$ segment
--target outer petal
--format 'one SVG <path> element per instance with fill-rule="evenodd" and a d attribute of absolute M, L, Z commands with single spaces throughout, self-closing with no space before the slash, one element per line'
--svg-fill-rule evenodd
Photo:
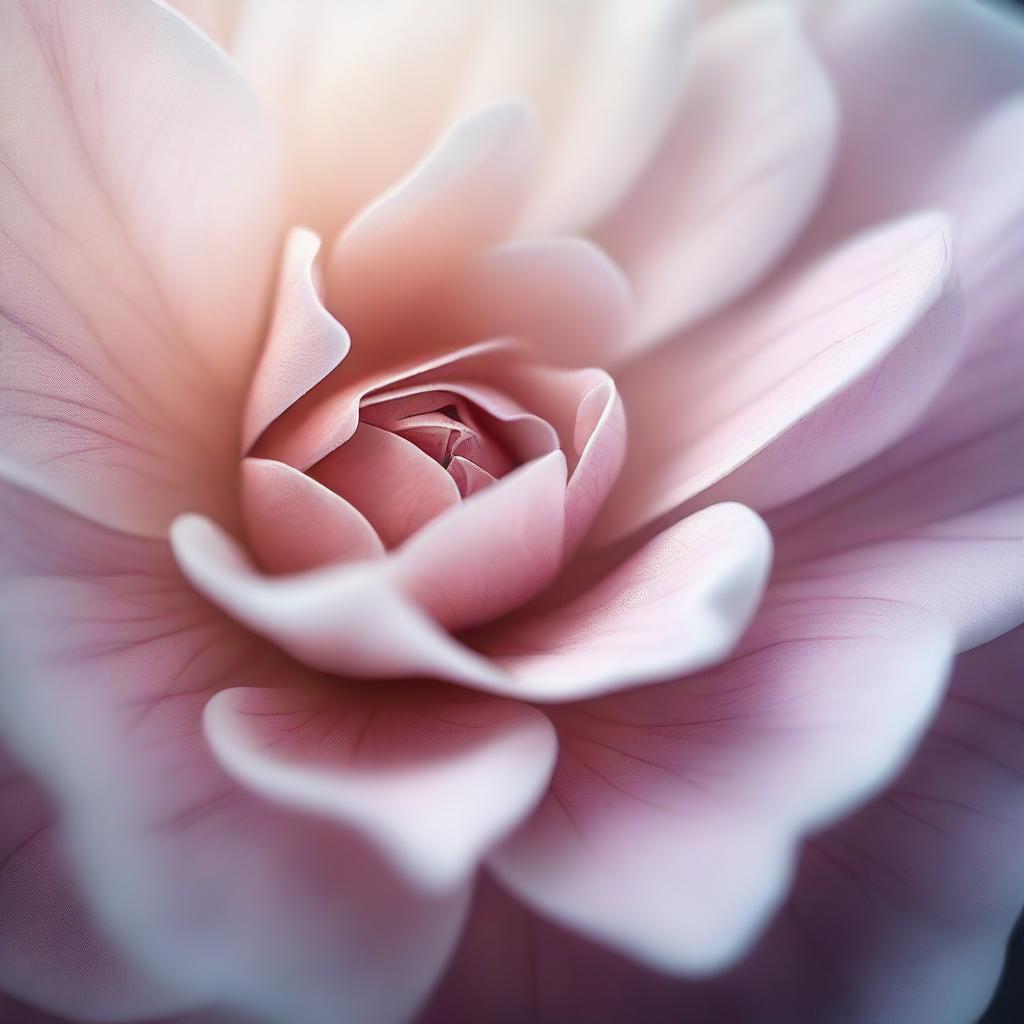
<path fill-rule="evenodd" d="M 443 891 L 466 882 L 482 853 L 531 810 L 549 780 L 556 754 L 555 731 L 541 712 L 524 705 L 435 691 L 421 683 L 370 692 L 335 683 L 315 688 L 222 690 L 206 708 L 205 725 L 212 747 L 229 773 L 256 791 L 286 805 L 345 822 L 368 834 L 404 874 L 422 889 Z"/>
<path fill-rule="evenodd" d="M 721 307 L 761 276 L 790 244 L 815 207 L 830 169 L 838 123 L 838 108 L 828 79 L 804 36 L 794 12 L 781 2 L 746 5 L 709 23 L 698 35 L 693 73 L 667 139 L 629 195 L 597 231 L 598 238 L 625 269 L 636 289 L 639 312 L 631 341 L 635 347 L 653 342 Z"/>
<path fill-rule="evenodd" d="M 944 221 L 924 214 L 861 236 L 812 268 L 776 284 L 759 299 L 697 333 L 651 354 L 620 379 L 633 442 L 633 457 L 628 461 L 601 525 L 610 533 L 623 533 L 671 511 L 720 481 L 708 498 L 734 498 L 764 509 L 801 495 L 876 454 L 907 429 L 946 380 L 960 348 L 959 305 L 951 281 L 951 244 Z"/>
<path fill-rule="evenodd" d="M 230 472 L 237 450 L 237 422 L 255 353 L 277 226 L 272 157 L 254 99 L 220 53 L 173 13 L 159 4 L 111 0 L 69 5 L 28 0 L 4 5 L 0 14 L 2 151 L 0 328 L 4 353 L 3 450 L 66 502 L 107 523 L 138 533 L 160 534 L 183 504 L 223 513 L 231 501 Z"/>
<path fill-rule="evenodd" d="M 234 784 L 215 763 L 201 735 L 200 716 L 208 697 L 235 680 L 257 685 L 297 682 L 303 673 L 241 634 L 183 587 L 164 544 L 108 532 L 4 485 L 2 640 L 5 654 L 0 703 L 0 733 L 57 800 L 76 868 L 93 909 L 118 940 L 184 1000 L 227 1006 L 272 1021 L 334 1024 L 341 1012 L 348 1020 L 369 1022 L 405 1020 L 435 978 L 460 927 L 465 894 L 429 899 L 408 891 L 354 833 L 272 809 Z"/>
<path fill-rule="evenodd" d="M 950 663 L 950 641 L 938 625 L 919 615 L 895 615 L 886 602 L 773 601 L 771 597 L 736 659 L 709 675 L 564 708 L 553 716 L 563 744 L 550 795 L 527 824 L 490 858 L 502 881 L 539 911 L 660 970 L 689 973 L 720 969 L 744 951 L 787 891 L 796 841 L 803 831 L 841 813 L 883 783 L 900 764 L 934 707 Z"/>
<path fill-rule="evenodd" d="M 72 878 L 51 804 L 34 781 L 0 748 L 0 987 L 3 991 L 60 1013 L 105 1020 L 129 1020 L 171 1012 L 188 1004 L 141 975 L 101 931 Z M 0 1021 L 21 1022 L 14 1008 L 7 1010 L 0 996 Z"/>
<path fill-rule="evenodd" d="M 267 339 L 248 394 L 243 427 L 242 450 L 247 453 L 270 423 L 337 367 L 349 351 L 350 343 L 347 332 L 323 306 L 321 274 L 315 262 L 320 245 L 319 239 L 309 230 L 296 228 L 289 235 L 282 264 L 274 313 Z"/>

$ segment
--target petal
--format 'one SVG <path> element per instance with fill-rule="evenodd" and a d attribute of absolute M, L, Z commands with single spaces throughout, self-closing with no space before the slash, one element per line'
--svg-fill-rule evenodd
<path fill-rule="evenodd" d="M 434 460 L 409 441 L 395 434 L 366 423 L 360 423 L 353 436 L 310 470 L 311 476 L 325 487 L 339 495 L 366 517 L 387 547 L 394 547 L 460 501 L 459 491 L 450 475 Z"/>
<path fill-rule="evenodd" d="M 201 714 L 210 696 L 236 681 L 255 686 L 302 684 L 304 673 L 238 630 L 184 588 L 164 543 L 109 532 L 5 485 L 0 491 L 6 528 L 0 543 L 4 570 L 1 627 L 6 669 L 0 691 L 0 730 L 4 741 L 55 799 L 82 887 L 99 918 L 125 948 L 184 1001 L 217 1005 L 274 1022 L 369 1022 L 406 1020 L 438 975 L 461 925 L 466 893 L 430 898 L 406 888 L 356 834 L 275 808 L 240 788 L 218 768 L 201 733 Z"/>
<path fill-rule="evenodd" d="M 502 101 L 459 120 L 409 175 L 365 209 L 332 244 L 327 273 L 329 307 L 358 341 L 350 359 L 359 371 L 385 366 L 423 351 L 420 327 L 434 296 L 471 257 L 505 236 L 525 195 L 535 154 L 534 130 L 528 109 L 516 101 Z"/>
<path fill-rule="evenodd" d="M 566 507 L 566 470 L 564 454 L 555 451 L 515 470 L 485 490 L 431 521 L 395 552 L 385 569 L 398 587 L 443 626 L 453 631 L 496 619 L 536 595 L 553 580 L 562 565 Z"/>
<path fill-rule="evenodd" d="M 844 575 L 851 593 L 883 584 L 888 595 L 933 611 L 948 623 L 962 649 L 982 643 L 1024 621 L 1024 474 L 1019 454 L 1024 444 L 1020 381 L 1024 375 L 1024 317 L 1020 314 L 974 348 L 924 422 L 905 440 L 869 464 L 774 514 L 771 520 L 779 543 L 779 562 L 795 577 L 809 572 Z"/>
<path fill-rule="evenodd" d="M 375 530 L 356 508 L 312 478 L 282 463 L 250 458 L 242 462 L 242 504 L 247 537 L 262 565 L 270 572 L 299 572 L 326 564 L 384 557 L 384 547 Z"/>
<path fill-rule="evenodd" d="M 504 367 L 500 379 L 501 386 L 523 404 L 533 409 L 557 430 L 564 451 L 569 459 L 570 476 L 566 492 L 566 552 L 572 552 L 584 538 L 619 474 L 627 453 L 627 433 L 624 409 L 613 379 L 604 371 L 593 369 L 569 371 L 526 364 Z"/>
<path fill-rule="evenodd" d="M 667 126 L 687 72 L 686 51 L 693 23 L 693 5 L 677 0 L 657 0 L 639 5 L 626 0 L 602 0 L 598 3 L 572 2 L 553 6 L 541 0 L 496 5 L 475 55 L 473 70 L 461 96 L 463 104 L 472 104 L 510 93 L 523 95 L 537 112 L 545 144 L 538 183 L 522 227 L 532 235 L 579 231 L 595 221 L 623 192 L 646 164 Z"/>
<path fill-rule="evenodd" d="M 631 342 L 635 346 L 646 345 L 715 311 L 756 281 L 792 242 L 816 206 L 831 166 L 838 125 L 838 107 L 828 79 L 803 33 L 796 15 L 782 3 L 757 3 L 738 8 L 707 24 L 698 36 L 692 74 L 669 135 L 631 192 L 597 231 L 597 237 L 624 269 L 635 287 L 639 311 Z"/>
<path fill-rule="evenodd" d="M 743 953 L 787 892 L 796 843 L 805 831 L 837 816 L 882 785 L 901 764 L 938 700 L 950 661 L 949 637 L 934 621 L 908 611 L 897 615 L 886 602 L 773 599 L 772 594 L 736 658 L 717 670 L 681 681 L 566 707 L 553 714 L 562 748 L 549 796 L 533 816 L 490 860 L 501 881 L 543 914 L 663 972 L 689 973 L 719 970 Z"/>
<path fill-rule="evenodd" d="M 507 701 L 472 699 L 433 691 L 424 684 L 362 690 L 338 682 L 317 688 L 223 690 L 206 706 L 205 729 L 214 751 L 228 772 L 248 787 L 278 802 L 348 824 L 367 834 L 418 888 L 440 892 L 465 882 L 484 851 L 505 834 L 533 806 L 547 784 L 556 756 L 555 734 L 549 721 L 537 710 Z"/>
<path fill-rule="evenodd" d="M 770 553 L 770 540 L 760 521 L 744 508 L 721 505 L 676 525 L 606 580 L 558 610 L 538 610 L 472 636 L 469 647 L 447 634 L 416 600 L 424 601 L 431 612 L 457 623 L 466 611 L 466 593 L 439 574 L 432 589 L 412 572 L 444 561 L 432 551 L 415 552 L 407 567 L 400 548 L 381 571 L 373 564 L 337 566 L 292 577 L 259 576 L 238 545 L 214 524 L 199 517 L 184 517 L 173 526 L 172 539 L 182 571 L 205 596 L 309 666 L 351 677 L 430 677 L 464 684 L 501 695 L 541 702 L 560 702 L 671 677 L 725 656 L 743 631 L 761 593 Z M 491 606 L 503 596 L 501 576 L 480 574 L 473 586 Z M 464 503 L 468 517 L 502 486 L 507 478 Z M 460 586 L 468 587 L 476 566 L 454 566 Z M 536 480 L 548 480 L 556 461 L 535 464 Z M 513 547 L 517 541 L 495 529 L 494 536 Z M 518 584 L 523 574 L 519 568 L 511 577 Z"/>
<path fill-rule="evenodd" d="M 260 435 L 273 421 L 340 364 L 348 352 L 350 344 L 347 332 L 323 306 L 321 275 L 315 262 L 320 246 L 318 237 L 306 229 L 294 228 L 287 239 L 269 333 L 250 388 L 245 412 L 242 450 L 248 452 Z"/>
<path fill-rule="evenodd" d="M 960 348 L 959 303 L 951 282 L 951 244 L 942 219 L 926 214 L 860 236 L 813 267 L 770 288 L 763 297 L 683 340 L 658 350 L 619 377 L 634 445 L 602 524 L 607 533 L 623 533 L 669 512 L 718 483 L 700 502 L 731 497 L 762 509 L 793 499 L 875 455 L 906 431 L 947 379 Z"/>
<path fill-rule="evenodd" d="M 89 1015 L 94 1019 L 122 1019 L 161 1016 L 187 1005 L 143 976 L 108 939 L 83 900 L 71 873 L 49 800 L 32 780 L 0 747 L 0 977 L 0 986 L 7 993 L 59 1014 Z M 0 996 L 0 1020 L 21 1021 L 13 1009 L 6 1011 Z"/>
<path fill-rule="evenodd" d="M 490 248 L 477 257 L 449 290 L 441 333 L 470 342 L 483 338 L 515 336 L 529 341 L 545 364 L 595 365 L 607 361 L 625 341 L 633 307 L 628 283 L 618 266 L 593 244 L 577 237 L 507 242 Z"/>
<path fill-rule="evenodd" d="M 0 16 L 3 174 L 0 306 L 5 367 L 2 434 L 4 455 L 31 470 L 62 501 L 105 523 L 140 534 L 160 534 L 183 505 L 224 513 L 233 500 L 231 482 L 244 389 L 256 354 L 277 230 L 274 161 L 255 100 L 221 53 L 163 5 L 115 0 L 68 6 L 28 0 L 4 6 Z"/>
<path fill-rule="evenodd" d="M 1005 13 L 995 5 L 967 3 L 956 0 L 904 0 L 896 5 L 885 0 L 846 0 L 821 5 L 814 18 L 814 31 L 843 110 L 843 132 L 834 175 L 806 244 L 808 249 L 831 244 L 849 232 L 943 198 L 930 192 L 930 184 L 957 152 L 966 135 L 1008 95 L 1024 87 L 1021 53 L 1024 48 L 1024 28 L 1008 9 Z M 942 72 L 907 76 L 907 67 L 938 69 Z M 878 153 L 885 153 L 885 174 L 878 174 Z M 986 184 L 999 186 L 999 174 L 990 174 Z"/>
<path fill-rule="evenodd" d="M 457 0 L 437 0 L 427 7 L 402 0 L 368 4 L 324 0 L 288 5 L 275 0 L 247 0 L 238 21 L 231 51 L 275 118 L 287 163 L 291 220 L 309 225 L 325 237 L 332 237 L 362 208 L 407 174 L 444 132 L 486 9 Z"/>
<path fill-rule="evenodd" d="M 855 816 L 808 842 L 793 893 L 785 911 L 750 961 L 724 988 L 742 993 L 760 1009 L 759 1021 L 837 1019 L 862 1024 L 885 1019 L 917 1024 L 954 1024 L 979 1018 L 995 986 L 1024 885 L 1019 852 L 1024 829 L 1021 777 L 1024 767 L 1020 752 L 1024 648 L 1020 631 L 960 658 L 949 694 L 934 725 L 910 765 L 884 794 Z M 822 961 L 831 965 L 823 976 Z"/>

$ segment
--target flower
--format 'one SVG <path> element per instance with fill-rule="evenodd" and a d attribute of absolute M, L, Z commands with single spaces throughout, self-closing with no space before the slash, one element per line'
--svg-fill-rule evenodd
<path fill-rule="evenodd" d="M 1022 340 L 1024 33 L 1006 13 L 964 0 L 357 3 L 202 2 L 9 0 L 0 10 L 2 459 L 0 983 L 14 999 L 75 1020 L 136 1020 L 212 1007 L 270 1022 L 743 1020 L 961 1022 L 982 1011 L 1022 889 L 1018 671 L 1024 618 Z"/>

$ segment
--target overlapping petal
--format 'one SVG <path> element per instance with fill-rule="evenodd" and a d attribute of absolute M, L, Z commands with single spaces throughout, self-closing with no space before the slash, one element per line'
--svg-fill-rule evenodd
<path fill-rule="evenodd" d="M 947 224 L 939 217 L 922 215 L 877 229 L 853 240 L 822 261 L 774 285 L 758 298 L 702 329 L 656 351 L 619 376 L 634 448 L 602 522 L 607 533 L 622 533 L 672 511 L 691 499 L 733 498 L 763 509 L 793 499 L 874 455 L 906 431 L 950 375 L 961 343 L 960 308 L 952 272 L 952 246 Z"/>
<path fill-rule="evenodd" d="M 5 361 L 1 428 L 4 454 L 29 469 L 61 499 L 106 522 L 142 534 L 160 534 L 184 504 L 224 514 L 231 502 L 230 476 L 237 453 L 239 416 L 259 339 L 265 289 L 277 243 L 277 201 L 274 157 L 256 100 L 223 55 L 163 5 L 107 0 L 85 6 L 30 0 L 3 6 L 0 35 L 3 41 L 0 217 L 3 223 L 0 303 Z"/>
<path fill-rule="evenodd" d="M 626 271 L 637 291 L 638 313 L 630 338 L 633 349 L 655 342 L 723 306 L 769 269 L 794 239 L 816 206 L 832 163 L 839 119 L 834 92 L 793 10 L 784 3 L 745 4 L 702 27 L 695 47 L 694 66 L 668 136 L 628 195 L 597 230 L 597 237 Z"/>

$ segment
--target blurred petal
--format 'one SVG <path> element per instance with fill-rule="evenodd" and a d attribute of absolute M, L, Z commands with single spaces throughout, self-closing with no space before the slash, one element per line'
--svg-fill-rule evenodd
<path fill-rule="evenodd" d="M 474 57 L 474 67 L 460 98 L 465 106 L 508 94 L 523 95 L 537 113 L 545 143 L 538 183 L 522 227 L 532 235 L 579 231 L 594 222 L 625 190 L 648 161 L 669 122 L 687 71 L 687 51 L 693 20 L 693 5 L 687 0 L 648 0 L 640 5 L 630 0 L 573 0 L 555 5 L 539 0 L 495 3 Z"/>
<path fill-rule="evenodd" d="M 805 831 L 839 815 L 887 781 L 912 748 L 940 694 L 950 660 L 949 640 L 935 623 L 910 613 L 896 615 L 887 602 L 806 600 L 774 601 L 770 598 L 735 660 L 705 675 L 562 708 L 552 715 L 561 738 L 560 756 L 549 796 L 526 824 L 492 855 L 491 863 L 504 883 L 538 911 L 659 970 L 683 973 L 718 971 L 744 952 L 787 891 L 796 844 Z"/>
<path fill-rule="evenodd" d="M 245 459 L 242 464 L 242 503 L 247 537 L 259 561 L 270 572 L 298 572 L 332 563 L 384 557 L 384 547 L 375 530 L 356 508 L 312 478 L 282 463 L 258 459 Z"/>
<path fill-rule="evenodd" d="M 347 354 L 350 344 L 347 332 L 323 306 L 321 276 L 315 262 L 320 246 L 319 238 L 306 229 L 294 228 L 287 239 L 273 315 L 266 342 L 250 388 L 245 412 L 242 451 L 248 453 L 260 435 L 275 419 L 337 367 Z"/>
<path fill-rule="evenodd" d="M 280 1024 L 335 1024 L 339 1016 L 367 1024 L 405 1020 L 436 978 L 461 925 L 465 893 L 431 899 L 408 890 L 355 834 L 275 809 L 236 786 L 217 765 L 202 735 L 201 713 L 210 696 L 237 681 L 256 686 L 302 684 L 305 673 L 233 626 L 183 586 L 164 542 L 127 537 L 74 517 L 8 482 L 0 490 L 5 530 L 0 540 L 2 635 L 5 669 L 0 690 L 0 731 L 3 741 L 53 796 L 84 893 L 104 928 L 185 1002 L 223 1005 Z"/>
<path fill-rule="evenodd" d="M 548 782 L 557 751 L 552 725 L 540 712 L 525 705 L 436 692 L 423 683 L 367 691 L 338 682 L 315 688 L 233 689 L 219 693 L 206 708 L 205 727 L 213 749 L 230 774 L 255 791 L 286 805 L 344 822 L 365 833 L 418 888 L 443 891 L 468 880 L 481 854 L 531 810 Z"/>
<path fill-rule="evenodd" d="M 793 12 L 782 3 L 757 3 L 740 7 L 703 26 L 697 41 L 692 75 L 666 141 L 627 197 L 597 231 L 598 238 L 624 268 L 636 288 L 639 313 L 632 339 L 633 345 L 649 344 L 721 307 L 757 280 L 792 242 L 816 206 L 832 162 L 839 114 L 833 91 Z"/>
<path fill-rule="evenodd" d="M 289 162 L 294 218 L 328 235 L 340 229 L 363 207 L 405 175 L 433 144 L 453 117 L 513 95 L 522 97 L 536 113 L 544 135 L 542 170 L 526 222 L 531 233 L 583 229 L 623 192 L 648 159 L 669 120 L 686 70 L 685 52 L 694 13 L 688 0 L 571 2 L 553 6 L 540 1 L 468 4 L 461 0 L 440 0 L 429 5 L 393 0 L 370 4 L 322 0 L 297 6 L 270 0 L 250 0 L 239 21 L 234 53 L 277 118 Z"/>
<path fill-rule="evenodd" d="M 946 224 L 937 216 L 921 215 L 858 237 L 810 269 L 773 286 L 762 297 L 692 335 L 656 351 L 619 377 L 633 441 L 630 455 L 601 525 L 606 532 L 620 534 L 669 513 L 717 483 L 700 501 L 730 498 L 764 509 L 795 498 L 877 454 L 908 429 L 949 376 L 961 343 L 959 304 L 951 280 L 951 244 Z"/>
<path fill-rule="evenodd" d="M 50 802 L 27 774 L 0 747 L 0 989 L 57 1013 L 108 1020 L 124 1020 L 162 1015 L 187 1005 L 142 976 L 102 932 L 74 882 Z M 14 1009 L 7 1010 L 0 996 L 0 1021 L 21 1022 Z"/>
<path fill-rule="evenodd" d="M 342 497 L 368 519 L 386 546 L 394 547 L 460 501 L 460 494 L 452 478 L 441 465 L 409 441 L 395 434 L 366 423 L 360 423 L 352 437 L 310 470 L 311 477 Z"/>
<path fill-rule="evenodd" d="M 140 534 L 160 534 L 183 505 L 223 513 L 229 506 L 241 406 L 256 351 L 277 227 L 274 163 L 254 97 L 217 49 L 161 4 L 111 0 L 69 5 L 28 0 L 3 6 L 0 16 L 0 115 L 3 164 L 0 308 L 5 367 L 2 434 L 4 453 L 46 483 L 58 499 L 105 523 Z"/>

